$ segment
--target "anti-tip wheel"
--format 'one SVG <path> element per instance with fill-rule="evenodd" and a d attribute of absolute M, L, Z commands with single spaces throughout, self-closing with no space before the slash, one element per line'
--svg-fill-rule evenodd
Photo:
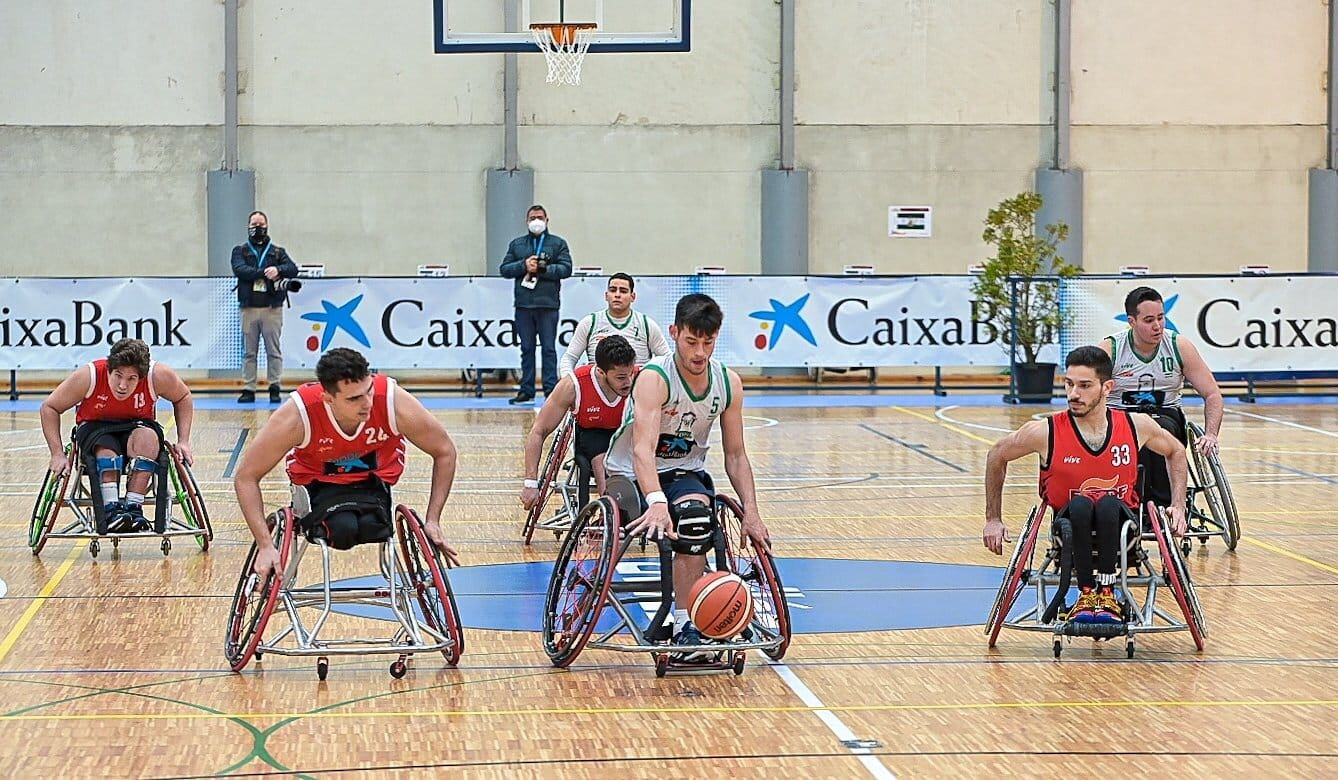
<path fill-rule="evenodd" d="M 1060 639 L 1055 639 L 1053 645 L 1053 653 L 1055 658 L 1058 659 L 1062 656 L 1062 643 Z"/>
<path fill-rule="evenodd" d="M 402 679 L 407 673 L 407 664 L 402 660 L 397 660 L 391 664 L 389 668 L 390 675 L 395 679 Z"/>
<path fill-rule="evenodd" d="M 92 540 L 89 544 L 88 550 L 92 558 L 96 559 L 100 551 L 100 543 L 96 540 Z"/>
<path fill-rule="evenodd" d="M 744 672 L 746 661 L 746 654 L 742 650 L 734 654 L 732 669 L 733 673 L 737 676 L 741 676 Z"/>
<path fill-rule="evenodd" d="M 664 678 L 667 672 L 669 664 L 669 655 L 662 653 L 655 656 L 655 673 L 657 678 Z"/>
<path fill-rule="evenodd" d="M 1135 654 L 1135 644 L 1131 641 L 1126 643 L 1126 654 L 1127 658 L 1132 659 Z"/>
<path fill-rule="evenodd" d="M 164 538 L 160 544 L 160 550 L 164 556 L 168 556 L 170 553 L 172 545 L 170 539 Z"/>
<path fill-rule="evenodd" d="M 317 673 L 319 681 L 325 681 L 327 678 L 329 670 L 329 663 L 328 658 L 320 657 L 317 662 Z"/>

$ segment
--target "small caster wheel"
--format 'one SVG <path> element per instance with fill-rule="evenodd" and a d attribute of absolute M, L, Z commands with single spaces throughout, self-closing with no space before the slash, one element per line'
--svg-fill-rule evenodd
<path fill-rule="evenodd" d="M 1060 639 L 1055 639 L 1053 643 L 1053 650 L 1054 658 L 1059 659 L 1062 654 L 1062 643 Z"/>
<path fill-rule="evenodd" d="M 166 556 L 170 553 L 172 547 L 170 539 L 164 538 L 160 544 L 160 549 L 163 555 Z"/>
<path fill-rule="evenodd" d="M 1186 539 L 1181 542 L 1181 551 L 1183 556 L 1188 557 L 1192 550 L 1192 540 Z M 1202 541 L 1206 541 L 1206 539 Z"/>
<path fill-rule="evenodd" d="M 1126 643 L 1126 656 L 1130 659 L 1134 658 L 1135 652 L 1135 644 L 1131 641 Z"/>
<path fill-rule="evenodd" d="M 317 661 L 317 673 L 319 681 L 325 681 L 327 678 L 329 670 L 329 662 L 327 657 L 319 657 Z"/>
<path fill-rule="evenodd" d="M 402 660 L 397 660 L 390 665 L 389 672 L 394 679 L 401 679 L 407 674 L 407 664 Z"/>
<path fill-rule="evenodd" d="M 119 551 L 119 538 L 113 538 L 111 539 L 113 551 Z"/>
<path fill-rule="evenodd" d="M 1200 539 L 1200 545 L 1206 547 L 1208 541 L 1206 537 Z"/>
<path fill-rule="evenodd" d="M 257 649 L 254 654 L 254 660 L 257 662 L 261 662 L 263 658 L 263 652 Z"/>
<path fill-rule="evenodd" d="M 657 678 L 664 678 L 667 672 L 669 665 L 669 656 L 664 653 L 655 655 L 655 673 Z"/>
<path fill-rule="evenodd" d="M 736 676 L 740 676 L 743 674 L 746 662 L 746 654 L 741 651 L 734 654 L 732 665 L 732 671 Z"/>
<path fill-rule="evenodd" d="M 88 550 L 92 558 L 96 559 L 100 551 L 101 547 L 100 543 L 96 540 L 92 540 L 89 544 Z"/>

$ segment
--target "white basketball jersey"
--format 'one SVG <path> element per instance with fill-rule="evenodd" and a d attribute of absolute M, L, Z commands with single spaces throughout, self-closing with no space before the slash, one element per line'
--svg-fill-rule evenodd
<path fill-rule="evenodd" d="M 1172 331 L 1165 331 L 1153 354 L 1149 356 L 1140 355 L 1135 351 L 1132 330 L 1107 337 L 1112 347 L 1114 389 L 1109 398 L 1110 406 L 1122 407 L 1121 399 L 1124 391 L 1157 390 L 1164 392 L 1164 406 L 1179 406 L 1184 383 L 1183 364 L 1177 342 L 1178 334 Z"/>
<path fill-rule="evenodd" d="M 664 378 L 668 387 L 668 397 L 662 408 L 659 436 L 655 448 L 657 472 L 679 469 L 695 471 L 705 468 L 711 429 L 715 421 L 731 402 L 732 392 L 726 368 L 713 358 L 707 365 L 708 385 L 701 397 L 694 396 L 678 372 L 673 354 L 671 354 L 650 360 L 641 372 L 656 372 Z M 606 471 L 634 478 L 632 432 L 635 404 L 628 402 L 622 423 L 612 439 L 606 461 Z"/>
<path fill-rule="evenodd" d="M 626 319 L 620 323 L 612 319 L 607 310 L 591 314 L 591 327 L 586 349 L 588 363 L 594 363 L 596 348 L 603 339 L 611 335 L 619 335 L 626 339 L 635 351 L 637 365 L 643 365 L 653 357 L 649 344 L 651 333 L 651 325 L 646 315 L 631 310 Z"/>

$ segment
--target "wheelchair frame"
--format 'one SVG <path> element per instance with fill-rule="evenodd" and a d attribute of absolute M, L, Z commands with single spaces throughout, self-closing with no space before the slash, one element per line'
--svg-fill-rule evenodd
<path fill-rule="evenodd" d="M 1171 537 L 1169 521 L 1161 510 L 1149 502 L 1143 508 L 1150 518 L 1151 533 L 1140 533 L 1142 517 L 1126 520 L 1121 529 L 1121 538 L 1127 540 L 1120 548 L 1119 586 L 1125 623 L 1110 625 L 1074 623 L 1058 619 L 1048 624 L 1041 620 L 1061 579 L 1059 542 L 1051 534 L 1045 557 L 1039 569 L 1031 570 L 1033 555 L 1047 507 L 1040 505 L 1033 508 L 1019 536 L 985 626 L 989 647 L 994 648 L 1001 628 L 1052 634 L 1054 658 L 1061 657 L 1065 637 L 1084 636 L 1100 639 L 1126 638 L 1126 657 L 1134 657 L 1136 636 L 1140 634 L 1188 631 L 1198 651 L 1202 651 L 1207 633 L 1206 621 L 1180 550 Z M 1162 585 L 1171 590 L 1183 619 L 1178 619 L 1156 604 L 1157 591 Z M 1036 602 L 1015 619 L 1007 618 L 1016 600 L 1029 586 L 1035 592 Z M 1161 556 L 1162 572 L 1156 574 L 1142 542 L 1155 539 Z M 1141 601 L 1134 596 L 1133 588 L 1145 588 Z"/>
<path fill-rule="evenodd" d="M 87 540 L 90 556 L 97 559 L 103 538 L 111 541 L 114 552 L 118 552 L 121 540 L 147 538 L 160 540 L 159 546 L 164 557 L 171 552 L 171 537 L 189 536 L 195 539 L 202 552 L 208 550 L 214 536 L 211 522 L 195 477 L 175 446 L 160 439 L 158 466 L 151 483 L 155 506 L 153 530 L 129 533 L 98 533 L 96 517 L 101 505 L 94 503 L 93 473 L 88 470 L 84 454 L 79 452 L 73 432 L 64 449 L 69 465 L 64 474 L 56 474 L 48 468 L 38 495 L 29 523 L 29 545 L 34 555 L 39 555 L 50 539 Z M 55 524 L 61 510 L 66 506 L 73 515 L 73 520 L 57 529 Z M 176 517 L 172 507 L 180 507 L 184 518 Z"/>
<path fill-rule="evenodd" d="M 297 520 L 290 506 L 277 511 L 268 518 L 279 554 L 282 582 L 273 572 L 260 584 L 252 568 L 258 551 L 254 542 L 242 569 L 233 598 L 223 650 L 232 671 L 241 671 L 254 656 L 258 663 L 267 652 L 285 656 L 317 657 L 317 677 L 324 682 L 329 670 L 329 656 L 397 655 L 390 667 L 391 676 L 399 680 L 407 673 L 408 659 L 416 653 L 441 652 L 448 666 L 456 665 L 464 649 L 463 629 L 440 551 L 431 542 L 417 513 L 402 504 L 395 506 L 392 537 L 379 543 L 379 569 L 384 581 L 373 586 L 334 586 L 331 581 L 330 549 L 322 539 L 315 542 L 321 553 L 322 582 L 301 588 L 281 584 L 295 582 L 305 550 L 313 544 L 296 531 Z M 336 605 L 356 604 L 389 608 L 398 626 L 390 638 L 327 639 L 320 635 Z M 263 638 L 270 619 L 280 606 L 289 623 L 267 642 Z M 303 622 L 301 611 L 315 609 L 320 611 L 311 626 Z"/>
<path fill-rule="evenodd" d="M 1240 521 L 1233 494 L 1217 453 L 1205 458 L 1194 445 L 1205 433 L 1197 423 L 1187 421 L 1186 429 L 1190 479 L 1189 494 L 1186 506 L 1188 529 L 1180 544 L 1181 552 L 1187 556 L 1192 548 L 1192 541 L 1197 538 L 1204 546 L 1210 537 L 1221 536 L 1228 550 L 1235 550 L 1241 537 Z M 1207 512 L 1200 510 L 1194 501 L 1199 494 L 1203 496 L 1207 504 Z"/>
<path fill-rule="evenodd" d="M 741 522 L 743 513 L 736 501 L 729 496 L 717 495 L 714 505 L 714 555 L 707 558 L 709 570 L 737 573 L 749 586 L 755 606 L 751 624 L 734 640 L 691 646 L 669 645 L 674 600 L 671 573 L 673 555 L 669 541 L 661 539 L 657 547 L 661 576 L 656 579 L 614 581 L 614 571 L 632 543 L 645 535 L 627 536 L 622 530 L 622 516 L 615 502 L 605 495 L 590 502 L 578 514 L 557 558 L 546 594 L 543 643 L 552 663 L 561 669 L 571 664 L 586 646 L 619 652 L 649 652 L 654 659 L 657 678 L 670 672 L 685 673 L 731 671 L 740 676 L 745 668 L 747 650 L 759 650 L 775 661 L 783 658 L 792 636 L 788 604 L 773 558 L 768 551 L 744 546 Z M 677 663 L 675 652 L 713 652 L 715 659 L 706 663 Z M 658 607 L 644 624 L 632 613 L 631 606 L 658 603 Z M 616 617 L 613 627 L 594 632 L 605 607 L 612 609 Z"/>
<path fill-rule="evenodd" d="M 573 503 L 568 486 L 573 484 L 575 468 L 573 459 L 567 457 L 575 435 L 574 415 L 569 412 L 563 419 L 554 434 L 539 474 L 539 497 L 527 512 L 522 531 L 524 544 L 529 545 L 536 529 L 552 531 L 558 540 L 569 530 L 579 505 Z M 543 514 L 555 490 L 563 497 L 563 505 L 551 518 L 543 519 Z M 561 475 L 564 468 L 568 472 L 564 480 Z"/>

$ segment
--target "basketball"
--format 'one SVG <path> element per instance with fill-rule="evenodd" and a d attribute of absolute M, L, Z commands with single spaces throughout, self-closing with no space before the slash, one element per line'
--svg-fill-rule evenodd
<path fill-rule="evenodd" d="M 730 639 L 746 627 L 751 619 L 753 611 L 752 598 L 747 586 L 737 575 L 727 572 L 712 572 L 705 575 L 696 582 L 688 595 L 689 611 L 692 622 L 704 636 L 714 639 Z"/>

